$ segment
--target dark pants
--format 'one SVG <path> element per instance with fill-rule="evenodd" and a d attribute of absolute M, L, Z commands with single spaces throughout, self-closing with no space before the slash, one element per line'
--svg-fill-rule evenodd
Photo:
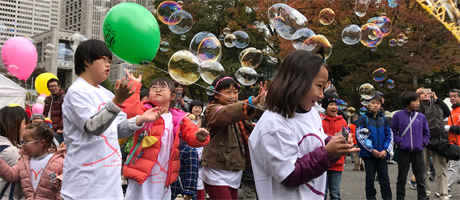
<path fill-rule="evenodd" d="M 410 152 L 399 149 L 398 169 L 398 173 L 396 186 L 396 190 L 397 199 L 405 199 L 405 187 L 410 164 L 412 164 L 412 170 L 416 180 L 417 186 L 417 195 L 418 199 L 428 199 L 426 192 L 425 177 L 425 168 L 423 151 L 417 152 Z"/>
<path fill-rule="evenodd" d="M 209 185 L 206 183 L 204 183 L 204 185 L 205 189 L 209 196 L 211 200 L 237 200 L 238 193 L 238 189 L 231 188 L 230 186 L 217 186 Z"/>
<path fill-rule="evenodd" d="M 389 177 L 388 172 L 388 167 L 387 160 L 378 158 L 371 156 L 373 157 L 362 157 L 365 165 L 366 178 L 366 183 L 365 187 L 366 197 L 369 200 L 376 199 L 376 194 L 377 192 L 374 186 L 375 175 L 377 171 L 379 186 L 380 184 L 380 192 L 383 199 L 392 199 L 392 194 L 391 190 Z"/>

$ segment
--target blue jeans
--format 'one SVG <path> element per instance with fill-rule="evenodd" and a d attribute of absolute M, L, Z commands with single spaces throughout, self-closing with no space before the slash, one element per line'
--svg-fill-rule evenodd
<path fill-rule="evenodd" d="M 340 186 L 342 171 L 336 171 L 328 170 L 327 173 L 326 189 L 324 199 L 326 200 L 327 198 L 328 191 L 330 191 L 330 199 L 333 200 L 340 200 Z"/>

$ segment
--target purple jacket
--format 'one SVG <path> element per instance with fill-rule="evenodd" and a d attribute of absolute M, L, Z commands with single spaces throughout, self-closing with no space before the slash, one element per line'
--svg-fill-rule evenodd
<path fill-rule="evenodd" d="M 399 145 L 400 149 L 411 152 L 418 152 L 423 150 L 428 143 L 430 139 L 430 135 L 428 126 L 425 115 L 419 113 L 414 121 L 411 126 L 403 137 L 401 139 L 401 136 L 410 122 L 414 116 L 416 112 L 410 112 L 405 109 L 404 110 L 396 112 L 392 120 L 391 127 L 394 137 L 394 144 Z"/>

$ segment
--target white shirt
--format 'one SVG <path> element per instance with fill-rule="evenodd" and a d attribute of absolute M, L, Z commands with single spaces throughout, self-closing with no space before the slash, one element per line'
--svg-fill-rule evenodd
<path fill-rule="evenodd" d="M 291 174 L 295 168 L 295 162 L 304 155 L 314 150 L 320 146 L 324 146 L 324 141 L 327 137 L 322 128 L 322 123 L 316 108 L 312 107 L 308 113 L 295 113 L 294 117 L 290 119 L 283 117 L 277 113 L 269 111 L 265 111 L 252 132 L 249 138 L 249 148 L 251 155 L 251 159 L 257 193 L 260 199 L 323 199 L 326 183 L 326 172 L 320 176 L 307 183 L 294 188 L 286 187 L 280 183 Z"/>
<path fill-rule="evenodd" d="M 173 130 L 174 126 L 171 113 L 166 113 L 161 116 L 165 123 L 165 129 L 163 134 L 161 137 L 161 145 L 157 160 L 150 173 L 146 181 L 140 186 L 136 181 L 132 179 L 128 179 L 128 186 L 125 199 L 129 200 L 146 199 L 171 199 L 171 193 L 170 186 L 165 187 L 167 175 L 168 167 L 169 169 L 170 156 L 172 148 L 173 148 L 174 136 Z"/>
<path fill-rule="evenodd" d="M 45 155 L 44 156 L 44 157 L 39 160 L 36 158 L 34 158 L 32 157 L 29 162 L 30 174 L 30 179 L 34 190 L 36 190 L 37 187 L 39 183 L 41 177 L 44 171 L 46 166 L 48 163 L 50 159 L 54 154 L 50 153 Z"/>
<path fill-rule="evenodd" d="M 242 170 L 236 171 L 232 171 L 217 169 L 205 166 L 204 167 L 203 165 L 201 174 L 199 174 L 202 181 L 210 185 L 217 186 L 229 186 L 235 189 L 238 189 L 241 183 L 242 175 L 243 171 Z"/>
<path fill-rule="evenodd" d="M 102 135 L 98 136 L 85 132 L 84 126 L 87 120 L 98 112 L 104 106 L 106 102 L 113 99 L 114 95 L 109 91 L 101 86 L 97 87 L 92 86 L 83 79 L 79 77 L 70 87 L 65 97 L 62 107 L 64 127 L 64 137 L 67 149 L 67 154 L 64 161 L 63 170 L 63 177 L 61 195 L 64 199 L 123 199 L 121 183 L 121 170 L 122 160 L 118 138 L 118 131 L 117 126 L 122 120 L 126 119 L 126 113 L 120 112 L 117 117 Z"/>
<path fill-rule="evenodd" d="M 202 190 L 204 189 L 204 185 L 202 179 L 200 177 L 202 173 L 202 168 L 201 164 L 200 164 L 198 170 L 197 186 L 197 190 Z M 199 161 L 201 163 L 203 147 L 197 147 L 196 149 L 198 153 Z"/>

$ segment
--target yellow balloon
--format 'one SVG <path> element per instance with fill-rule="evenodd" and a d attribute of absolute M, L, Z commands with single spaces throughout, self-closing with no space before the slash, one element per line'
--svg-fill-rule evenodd
<path fill-rule="evenodd" d="M 14 104 L 11 104 L 7 107 L 22 107 L 20 105 L 13 103 Z"/>
<path fill-rule="evenodd" d="M 48 81 L 53 78 L 59 80 L 56 75 L 55 75 L 51 73 L 42 73 L 36 78 L 35 83 L 35 88 L 39 94 L 45 94 L 48 96 L 52 93 L 48 90 L 47 83 Z"/>

